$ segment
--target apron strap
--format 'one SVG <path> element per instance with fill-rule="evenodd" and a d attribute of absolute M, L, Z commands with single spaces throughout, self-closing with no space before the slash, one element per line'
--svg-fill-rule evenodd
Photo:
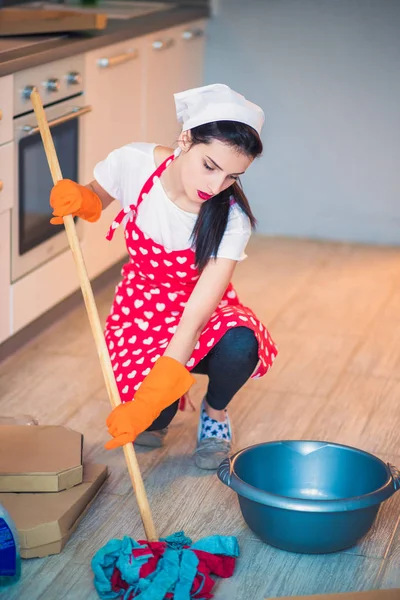
<path fill-rule="evenodd" d="M 168 166 L 169 166 L 179 153 L 180 149 L 178 149 L 162 163 L 159 166 L 149 177 L 144 184 L 140 192 L 136 205 L 132 204 L 124 208 L 117 214 L 110 227 L 106 236 L 107 240 L 111 241 L 116 230 L 126 216 L 130 213 L 135 217 L 138 209 L 143 199 L 144 194 L 148 194 L 154 186 L 155 180 L 159 178 Z"/>

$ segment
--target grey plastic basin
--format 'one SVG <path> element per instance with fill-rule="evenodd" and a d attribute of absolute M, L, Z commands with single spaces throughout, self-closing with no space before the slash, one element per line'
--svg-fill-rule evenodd
<path fill-rule="evenodd" d="M 242 450 L 222 462 L 218 470 L 219 479 L 237 493 L 242 514 L 247 524 L 261 540 L 273 546 L 289 551 L 301 553 L 326 553 L 338 551 L 353 546 L 368 532 L 374 521 L 381 503 L 389 498 L 400 486 L 400 472 L 393 466 L 384 462 L 375 456 L 359 449 L 329 442 L 291 440 L 259 444 Z"/>

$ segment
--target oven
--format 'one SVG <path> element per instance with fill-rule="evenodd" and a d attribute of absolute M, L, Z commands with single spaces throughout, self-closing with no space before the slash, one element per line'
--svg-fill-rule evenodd
<path fill-rule="evenodd" d="M 46 64 L 16 73 L 14 77 L 14 109 L 15 183 L 16 197 L 12 210 L 11 277 L 14 282 L 67 249 L 68 241 L 63 225 L 51 225 L 49 221 L 52 215 L 49 198 L 53 183 L 30 99 L 31 90 L 36 87 L 40 93 L 58 157 L 63 177 L 76 181 L 80 181 L 80 162 L 79 158 L 80 138 L 80 119 L 92 109 L 85 103 L 83 83 L 83 73 L 84 67 L 83 56 L 77 56 Z M 78 235 L 82 240 L 82 225 L 79 219 L 75 219 Z"/>

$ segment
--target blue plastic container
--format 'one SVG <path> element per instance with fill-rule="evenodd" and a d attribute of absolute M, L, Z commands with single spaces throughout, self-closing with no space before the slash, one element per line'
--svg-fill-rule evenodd
<path fill-rule="evenodd" d="M 336 552 L 355 545 L 370 529 L 376 517 L 381 503 L 394 494 L 400 487 L 400 472 L 393 466 L 384 462 L 375 456 L 356 448 L 328 442 L 294 440 L 270 442 L 249 447 L 224 460 L 218 468 L 218 478 L 237 493 L 242 514 L 247 524 L 261 540 L 271 545 L 288 551 L 313 554 Z"/>
<path fill-rule="evenodd" d="M 1 504 L 0 506 L 0 588 L 5 587 L 17 582 L 20 578 L 21 572 L 21 561 L 20 557 L 18 535 L 16 527 L 9 514 Z"/>

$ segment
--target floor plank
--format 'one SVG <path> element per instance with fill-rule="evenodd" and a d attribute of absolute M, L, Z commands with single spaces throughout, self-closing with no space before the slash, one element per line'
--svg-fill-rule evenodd
<path fill-rule="evenodd" d="M 366 374 L 390 379 L 400 381 L 400 349 L 399 345 L 400 333 L 400 321 L 395 319 L 377 319 L 362 342 L 349 365 L 349 370 L 358 373 Z"/>
<path fill-rule="evenodd" d="M 373 250 L 360 247 L 345 247 L 339 248 L 326 264 L 314 272 L 302 294 L 301 301 L 296 296 L 273 322 L 271 326 L 290 331 L 300 332 L 304 334 L 315 333 L 347 336 L 363 334 L 372 320 L 398 284 L 400 276 L 400 266 L 397 251 L 389 250 L 378 253 Z"/>
<path fill-rule="evenodd" d="M 398 434 L 400 425 L 400 413 L 398 409 L 399 404 L 400 382 L 366 375 L 361 375 L 346 371 L 343 375 L 314 420 L 310 424 L 306 432 L 310 439 L 324 439 L 350 445 L 358 445 L 361 449 L 374 453 L 383 453 L 400 455 L 400 438 Z"/>
<path fill-rule="evenodd" d="M 393 534 L 392 541 L 384 561 L 381 566 L 381 568 L 376 581 L 376 586 L 383 589 L 390 588 L 400 588 L 400 517 L 399 515 L 397 528 Z"/>
<path fill-rule="evenodd" d="M 329 243 L 323 244 L 306 240 L 299 245 L 297 241 L 293 241 L 281 239 L 272 239 L 260 236 L 255 236 L 250 241 L 247 249 L 248 259 L 238 265 L 233 281 L 242 302 L 251 306 L 254 312 L 269 325 L 282 310 L 297 294 L 302 288 L 306 287 L 308 280 L 328 261 L 330 256 L 335 252 L 336 246 Z"/>
<path fill-rule="evenodd" d="M 20 581 L 16 584 L 7 588 L 0 592 L 0 598 L 10 600 L 39 600 L 45 592 L 53 583 L 57 576 L 64 571 L 70 574 L 75 572 L 75 565 L 70 564 L 71 558 L 65 554 L 48 557 L 41 559 L 22 560 L 22 573 Z M 58 597 L 60 590 L 53 588 L 54 598 Z M 60 559 L 62 555 L 63 560 Z"/>
<path fill-rule="evenodd" d="M 337 336 L 314 333 L 307 334 L 278 331 L 275 336 L 278 346 L 279 352 L 273 368 L 268 375 L 268 388 L 275 391 L 324 396 L 328 395 L 334 387 L 347 364 L 358 343 L 357 337 Z"/>
<path fill-rule="evenodd" d="M 372 589 L 381 565 L 381 559 L 374 559 L 358 556 L 347 556 L 343 554 L 337 554 L 318 556 L 293 554 L 274 549 L 254 540 L 246 540 L 242 547 L 242 552 L 252 556 L 252 560 L 238 561 L 237 571 L 234 577 L 228 580 L 218 582 L 216 598 L 223 600 L 241 600 L 245 598 L 260 600 L 284 596 L 304 595 L 358 591 Z"/>

